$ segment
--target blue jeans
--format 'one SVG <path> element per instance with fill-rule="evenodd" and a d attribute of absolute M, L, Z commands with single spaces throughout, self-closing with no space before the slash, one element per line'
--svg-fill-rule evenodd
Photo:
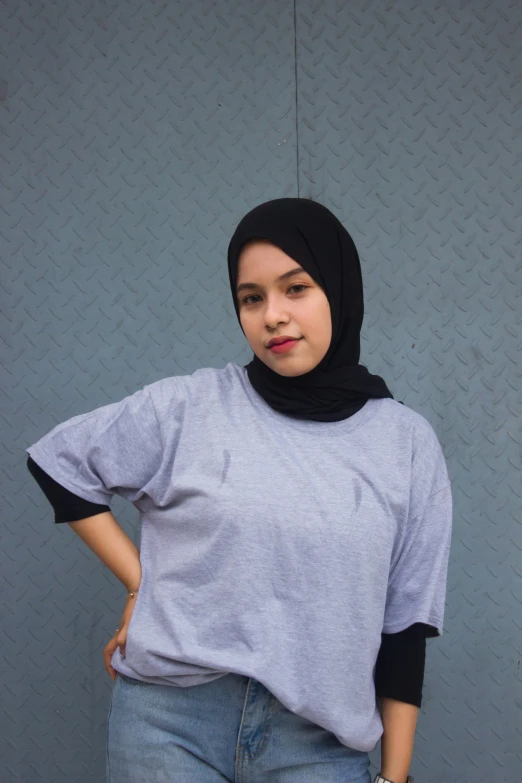
<path fill-rule="evenodd" d="M 330 732 L 287 709 L 258 680 L 233 673 L 204 684 L 184 688 L 165 685 L 143 683 L 118 673 L 113 689 L 107 724 L 107 783 L 266 783 L 371 783 L 369 754 L 345 746 Z"/>

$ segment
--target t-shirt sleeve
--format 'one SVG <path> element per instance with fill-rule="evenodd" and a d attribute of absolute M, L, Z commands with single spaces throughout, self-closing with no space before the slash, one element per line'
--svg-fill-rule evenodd
<path fill-rule="evenodd" d="M 383 633 L 396 633 L 415 623 L 423 623 L 434 627 L 442 636 L 445 605 L 447 578 L 452 529 L 452 491 L 442 450 L 434 432 L 428 427 L 415 451 L 412 467 L 412 481 L 410 513 L 394 547 L 389 574 L 383 628 Z"/>
<path fill-rule="evenodd" d="M 57 482 L 77 496 L 93 503 L 109 505 L 113 495 L 117 494 L 132 502 L 139 500 L 144 494 L 160 467 L 163 452 L 161 434 L 153 402 L 147 387 L 119 401 L 73 417 L 55 427 L 26 450 L 32 459 Z"/>

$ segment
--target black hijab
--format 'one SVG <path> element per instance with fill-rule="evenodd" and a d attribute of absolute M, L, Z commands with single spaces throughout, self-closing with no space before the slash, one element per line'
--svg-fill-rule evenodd
<path fill-rule="evenodd" d="M 369 373 L 366 367 L 358 363 L 360 354 L 360 334 L 364 312 L 362 278 L 359 256 L 352 239 L 342 224 L 325 206 L 306 198 L 280 198 L 259 205 L 246 214 L 239 223 L 228 247 L 228 271 L 236 315 L 241 325 L 236 289 L 240 251 L 245 243 L 253 239 L 265 239 L 277 246 L 304 268 L 323 289 L 330 305 L 332 321 L 332 338 L 328 351 L 319 364 L 309 372 L 295 377 L 282 376 L 271 369 L 255 355 L 246 368 L 251 385 L 273 409 L 296 418 L 327 422 L 344 420 L 360 410 L 369 398 L 393 397 L 382 378 Z"/>

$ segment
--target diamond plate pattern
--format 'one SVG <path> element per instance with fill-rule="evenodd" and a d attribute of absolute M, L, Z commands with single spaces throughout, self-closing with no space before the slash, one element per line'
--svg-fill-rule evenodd
<path fill-rule="evenodd" d="M 264 200 L 285 195 L 311 196 L 330 206 L 352 232 L 362 255 L 366 308 L 361 361 L 386 378 L 395 395 L 429 418 L 441 440 L 454 486 L 455 535 L 450 568 L 445 637 L 429 643 L 424 705 L 417 734 L 413 773 L 423 783 L 518 780 L 522 769 L 520 657 L 522 648 L 519 301 L 520 261 L 520 102 L 519 97 L 521 6 L 508 0 L 454 4 L 412 0 L 385 4 L 326 0 L 214 2 L 51 1 L 8 0 L 0 5 L 4 33 L 0 56 L 0 113 L 3 133 L 0 215 L 5 360 L 2 579 L 0 670 L 4 696 L 0 710 L 0 779 L 9 783 L 104 780 L 105 724 L 111 683 L 103 668 L 101 651 L 122 613 L 121 585 L 66 526 L 54 526 L 48 505 L 25 469 L 25 447 L 65 418 L 120 398 L 160 377 L 251 358 L 230 302 L 224 252 L 234 226 L 247 209 Z M 137 515 L 116 497 L 113 513 L 138 543 Z"/>
<path fill-rule="evenodd" d="M 294 17 L 292 7 L 269 2 L 90 2 L 17 2 L 2 5 L 4 40 L 1 55 L 4 103 L 0 107 L 6 139 L 1 148 L 3 193 L 0 231 L 3 247 L 4 318 L 9 320 L 6 369 L 4 474 L 2 643 L 0 658 L 2 684 L 0 776 L 1 783 L 85 783 L 105 779 L 105 727 L 111 682 L 103 667 L 102 650 L 119 619 L 124 603 L 124 588 L 66 526 L 54 526 L 48 505 L 25 468 L 25 447 L 63 419 L 119 398 L 161 377 L 250 357 L 229 299 L 225 249 L 235 223 L 250 205 L 296 190 Z M 138 541 L 137 512 L 117 497 L 113 511 L 128 533 Z"/>
<path fill-rule="evenodd" d="M 522 698 L 520 663 L 522 643 L 520 424 L 520 295 L 514 287 L 520 280 L 521 103 L 515 86 L 522 62 L 520 44 L 522 6 L 506 2 L 453 4 L 415 1 L 389 4 L 308 0 L 297 5 L 298 148 L 300 193 L 324 201 L 352 232 L 363 263 L 366 311 L 361 360 L 390 380 L 394 394 L 427 417 L 440 437 L 454 488 L 454 534 L 449 576 L 445 636 L 428 644 L 424 702 L 418 725 L 412 773 L 422 783 L 519 780 L 522 776 L 521 708 Z"/>

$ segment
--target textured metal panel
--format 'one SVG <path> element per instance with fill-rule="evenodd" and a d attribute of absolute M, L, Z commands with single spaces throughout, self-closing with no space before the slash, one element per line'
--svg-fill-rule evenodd
<path fill-rule="evenodd" d="M 123 604 L 121 586 L 66 526 L 54 526 L 48 505 L 25 469 L 25 447 L 67 417 L 118 399 L 159 378 L 251 357 L 231 306 L 224 253 L 234 223 L 250 207 L 270 197 L 298 194 L 317 198 L 333 208 L 353 234 L 362 255 L 366 308 L 361 361 L 386 378 L 395 396 L 426 415 L 440 436 L 454 485 L 455 523 L 445 637 L 429 643 L 424 708 L 419 722 L 413 770 L 419 783 L 518 780 L 522 768 L 520 724 L 521 574 L 519 309 L 515 284 L 519 280 L 520 128 L 520 6 L 510 2 L 454 4 L 398 0 L 390 4 L 298 0 L 297 9 L 282 0 L 227 2 L 36 2 L 7 0 L 1 7 L 0 91 L 2 191 L 0 218 L 4 337 L 2 601 L 0 780 L 26 783 L 104 780 L 105 725 L 110 683 L 100 655 L 119 618 Z M 131 536 L 138 538 L 134 509 L 116 499 L 113 512 Z M 296 137 L 295 31 L 297 35 L 297 131 Z"/>
<path fill-rule="evenodd" d="M 362 257 L 366 311 L 361 361 L 387 378 L 396 397 L 428 417 L 441 440 L 454 488 L 454 530 L 444 637 L 428 642 L 424 703 L 418 725 L 412 772 L 420 783 L 487 782 L 522 780 L 521 704 L 522 592 L 520 377 L 520 263 L 521 109 L 520 94 L 522 5 L 507 1 L 461 3 L 401 0 L 391 3 L 300 0 L 297 14 L 299 194 L 316 198 L 335 210 L 354 237 Z"/>
<path fill-rule="evenodd" d="M 124 604 L 124 588 L 66 525 L 55 527 L 49 505 L 25 468 L 25 448 L 62 420 L 120 398 L 162 377 L 251 357 L 235 316 L 229 290 L 225 252 L 234 224 L 248 208 L 266 199 L 296 192 L 294 15 L 292 6 L 249 0 L 234 2 L 16 2 L 2 6 L 3 43 L 0 58 L 4 88 L 0 111 L 5 138 L 0 149 L 3 189 L 1 223 L 4 301 L 4 361 L 7 371 L 4 398 L 2 619 L 3 642 L 0 652 L 2 686 L 0 772 L 1 783 L 99 783 L 105 779 L 105 728 L 111 681 L 103 667 L 102 650 L 118 623 Z M 116 496 L 113 511 L 128 533 L 137 540 L 137 513 Z"/>

